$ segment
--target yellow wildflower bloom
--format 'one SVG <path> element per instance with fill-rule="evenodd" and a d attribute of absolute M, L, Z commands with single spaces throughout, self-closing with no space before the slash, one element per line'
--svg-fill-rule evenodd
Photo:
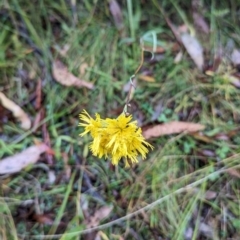
<path fill-rule="evenodd" d="M 97 130 L 98 131 L 101 127 L 101 124 L 102 120 L 99 115 L 100 114 L 96 114 L 96 120 L 95 120 L 92 118 L 90 116 L 86 111 L 87 110 L 83 110 L 83 112 L 84 113 L 80 114 L 80 120 L 81 120 L 86 123 L 80 123 L 79 126 L 81 126 L 85 127 L 85 131 L 79 135 L 82 136 L 83 136 L 89 132 L 90 132 L 93 138 L 97 136 L 98 134 Z"/>
<path fill-rule="evenodd" d="M 96 120 L 95 120 L 92 118 L 90 116 L 84 109 L 83 111 L 80 115 L 80 120 L 81 120 L 86 123 L 80 123 L 79 126 L 81 126 L 85 128 L 85 130 L 84 132 L 80 134 L 80 136 L 84 136 L 86 134 L 90 132 L 91 135 L 93 139 L 93 141 L 90 146 L 90 148 L 94 156 L 99 156 L 100 158 L 105 155 L 106 156 L 107 156 L 107 152 L 105 148 L 104 142 L 104 138 L 103 133 L 105 129 L 104 128 L 104 123 L 103 119 L 100 118 L 99 114 L 96 114 Z"/>
<path fill-rule="evenodd" d="M 141 129 L 137 125 L 137 121 L 132 121 L 132 116 L 126 116 L 122 114 L 116 119 L 101 119 L 97 113 L 96 116 L 96 120 L 92 119 L 86 111 L 84 110 L 82 114 L 80 114 L 80 119 L 86 123 L 81 123 L 78 125 L 85 127 L 85 131 L 79 136 L 82 136 L 90 132 L 93 140 L 90 146 L 92 153 L 100 158 L 104 156 L 106 157 L 110 157 L 113 165 L 117 165 L 123 157 L 127 166 L 131 163 L 135 163 L 138 162 L 137 155 L 141 155 L 144 160 L 148 151 L 147 147 L 154 148 L 149 143 L 145 141 L 142 135 Z"/>

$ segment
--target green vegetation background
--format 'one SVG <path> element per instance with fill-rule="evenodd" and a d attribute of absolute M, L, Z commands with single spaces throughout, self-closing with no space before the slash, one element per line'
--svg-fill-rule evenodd
<path fill-rule="evenodd" d="M 177 26 L 184 25 L 193 26 L 191 1 L 141 1 L 129 0 L 120 2 L 122 21 L 117 25 L 109 9 L 109 1 L 54 1 L 46 0 L 32 1 L 4 0 L 0 4 L 0 90 L 24 109 L 34 121 L 38 113 L 34 107 L 36 86 L 40 78 L 42 85 L 43 98 L 42 106 L 45 110 L 45 116 L 38 130 L 26 132 L 19 128 L 14 119 L 1 117 L 0 158 L 10 156 L 33 144 L 35 140 L 43 141 L 41 126 L 45 122 L 50 136 L 51 146 L 55 152 L 54 165 L 48 166 L 44 161 L 18 174 L 1 179 L 0 218 L 0 239 L 34 239 L 30 235 L 65 234 L 57 239 L 95 239 L 81 233 L 86 227 L 86 211 L 91 217 L 100 207 L 112 205 L 113 209 L 108 217 L 100 223 L 111 223 L 101 230 L 101 239 L 153 239 L 188 239 L 187 234 L 192 231 L 191 239 L 240 239 L 239 176 L 237 171 L 239 160 L 239 136 L 240 104 L 239 89 L 230 83 L 224 74 L 233 72 L 227 50 L 229 42 L 239 48 L 239 1 L 199 1 L 205 9 L 202 13 L 210 27 L 210 32 L 206 37 L 196 34 L 205 50 L 205 66 L 213 65 L 215 52 L 221 47 L 223 51 L 220 69 L 214 77 L 199 72 L 185 50 L 182 61 L 174 63 L 177 52 L 168 47 L 177 42 L 159 8 L 163 8 L 168 18 Z M 148 72 L 155 81 L 150 83 L 139 79 L 132 103 L 132 113 L 141 126 L 174 120 L 197 122 L 207 126 L 202 138 L 185 134 L 165 136 L 150 140 L 156 149 L 147 158 L 132 169 L 125 169 L 124 164 L 112 169 L 108 160 L 94 158 L 88 150 L 89 138 L 80 138 L 79 133 L 83 130 L 78 127 L 78 115 L 84 108 L 92 115 L 98 113 L 105 117 L 116 117 L 122 110 L 127 93 L 123 88 L 140 63 L 141 49 L 139 39 L 150 32 L 157 37 L 157 46 L 166 49 L 164 53 L 155 55 L 151 62 L 151 53 L 146 52 L 144 65 L 140 73 Z M 94 90 L 63 86 L 56 82 L 52 75 L 52 64 L 55 59 L 61 59 L 72 73 L 78 76 L 82 65 L 87 66 L 81 78 L 94 84 Z M 31 218 L 37 209 L 51 220 L 53 224 L 42 223 Z M 71 177 L 64 181 L 66 163 L 63 158 L 64 153 L 71 168 Z M 61 180 L 49 185 L 49 175 L 51 171 Z M 151 37 L 145 41 L 151 48 L 154 44 Z M 69 47 L 68 53 L 60 54 L 63 47 Z M 153 120 L 159 106 L 161 110 L 157 117 Z M 18 204 L 10 199 L 19 200 L 23 203 Z M 26 200 L 35 200 L 29 205 Z M 76 232 L 73 236 L 66 233 Z"/>

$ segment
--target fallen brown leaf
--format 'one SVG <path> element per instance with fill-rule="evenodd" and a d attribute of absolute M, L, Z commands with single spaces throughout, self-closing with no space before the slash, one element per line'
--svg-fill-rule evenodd
<path fill-rule="evenodd" d="M 208 143 L 212 143 L 213 141 L 213 139 L 207 136 L 202 134 L 203 133 L 199 133 L 195 132 L 196 133 L 191 133 L 191 137 L 192 136 L 197 139 L 204 142 Z"/>
<path fill-rule="evenodd" d="M 225 74 L 225 78 L 233 85 L 237 88 L 240 88 L 240 81 L 239 77 L 237 77 L 233 75 L 231 75 Z"/>
<path fill-rule="evenodd" d="M 15 103 L 11 100 L 6 97 L 1 91 L 0 94 L 0 101 L 2 105 L 2 106 L 11 111 L 14 117 L 18 119 L 21 123 L 21 127 L 26 130 L 30 129 L 31 125 L 31 123 L 30 119 L 26 113 Z"/>
<path fill-rule="evenodd" d="M 85 72 L 86 74 L 86 69 L 90 66 L 88 64 L 84 62 L 84 63 L 81 64 L 79 68 L 79 70 L 80 76 L 84 76 Z"/>
<path fill-rule="evenodd" d="M 215 157 L 216 155 L 214 151 L 206 149 L 204 149 L 200 151 L 201 154 L 208 157 Z"/>
<path fill-rule="evenodd" d="M 183 52 L 181 51 L 179 51 L 176 55 L 174 59 L 174 63 L 176 64 L 180 62 L 181 62 L 181 61 L 183 57 Z"/>
<path fill-rule="evenodd" d="M 33 122 L 32 131 L 35 132 L 36 132 L 39 127 L 40 122 L 43 120 L 43 115 L 44 109 L 42 109 L 44 108 L 40 109 L 36 115 L 34 120 Z"/>
<path fill-rule="evenodd" d="M 118 2 L 115 0 L 110 0 L 109 4 L 109 8 L 114 20 L 115 25 L 118 30 L 121 30 L 122 29 L 124 25 L 123 22 L 123 18 L 121 9 Z"/>
<path fill-rule="evenodd" d="M 38 79 L 38 82 L 36 88 L 36 98 L 35 107 L 37 110 L 41 108 L 42 94 L 42 83 L 41 79 Z"/>
<path fill-rule="evenodd" d="M 163 135 L 167 135 L 179 133 L 184 132 L 196 132 L 204 129 L 205 127 L 204 125 L 195 123 L 185 122 L 174 121 L 172 122 L 156 125 L 145 130 L 143 130 L 143 136 L 147 139 L 151 138 L 152 137 L 158 137 Z"/>
<path fill-rule="evenodd" d="M 54 221 L 53 218 L 52 214 L 35 214 L 33 217 L 33 219 L 37 222 L 41 224 L 48 225 L 52 225 Z"/>
<path fill-rule="evenodd" d="M 209 26 L 204 17 L 201 13 L 202 8 L 201 1 L 199 0 L 193 0 L 192 3 L 192 7 L 193 11 L 192 12 L 193 16 L 194 24 L 195 25 L 197 30 L 201 31 L 202 33 L 209 34 L 210 30 Z"/>
<path fill-rule="evenodd" d="M 138 78 L 141 80 L 148 82 L 155 82 L 156 81 L 155 78 L 154 78 L 150 76 L 143 75 L 139 75 Z"/>
<path fill-rule="evenodd" d="M 82 80 L 78 78 L 68 71 L 67 67 L 61 62 L 61 61 L 57 60 L 53 62 L 52 71 L 54 77 L 56 81 L 63 85 L 68 86 L 85 87 L 89 89 L 93 89 L 93 87 L 94 87 L 92 83 Z"/>
<path fill-rule="evenodd" d="M 235 177 L 240 178 L 240 174 L 239 170 L 232 168 L 228 169 L 224 171 L 226 172 L 230 175 Z"/>
<path fill-rule="evenodd" d="M 238 49 L 234 49 L 231 55 L 231 59 L 232 63 L 236 66 L 240 64 L 240 50 Z"/>
<path fill-rule="evenodd" d="M 199 28 L 200 31 L 206 34 L 209 34 L 210 30 L 208 25 L 206 21 L 205 20 L 202 15 L 196 12 L 194 12 L 193 15 L 194 22 L 195 26 Z"/>
<path fill-rule="evenodd" d="M 49 148 L 44 144 L 38 144 L 40 145 L 32 146 L 30 147 L 20 153 L 14 155 L 0 160 L 0 174 L 8 174 L 15 173 L 20 171 L 24 168 L 30 164 L 32 164 L 38 161 L 40 154 L 44 153 L 44 152 L 48 151 Z"/>
<path fill-rule="evenodd" d="M 181 35 L 181 39 L 184 46 L 190 56 L 198 68 L 199 70 L 203 70 L 204 60 L 203 53 L 203 49 L 201 45 L 197 39 L 193 36 L 192 36 L 186 32 Z"/>
<path fill-rule="evenodd" d="M 208 189 L 205 193 L 205 199 L 209 199 L 207 200 L 213 199 L 217 197 L 217 192 L 209 190 Z"/>
<path fill-rule="evenodd" d="M 68 163 L 69 159 L 68 154 L 65 152 L 63 152 L 62 155 L 64 166 L 64 174 L 67 181 L 69 181 L 69 180 L 71 176 L 71 168 Z"/>
<path fill-rule="evenodd" d="M 218 140 L 227 141 L 229 141 L 230 140 L 228 135 L 224 133 L 219 133 L 214 136 L 214 138 Z"/>
<path fill-rule="evenodd" d="M 48 173 L 48 184 L 52 185 L 53 184 L 54 184 L 56 180 L 56 176 L 55 171 L 50 170 Z"/>
<path fill-rule="evenodd" d="M 89 218 L 86 224 L 88 228 L 90 228 L 95 227 L 99 225 L 100 221 L 107 217 L 111 212 L 113 208 L 112 206 L 104 206 L 102 207 L 95 212 L 94 215 Z"/>
<path fill-rule="evenodd" d="M 214 228 L 210 225 L 207 224 L 203 222 L 202 221 L 199 225 L 199 231 L 202 235 L 208 237 L 206 238 L 214 239 Z"/>
<path fill-rule="evenodd" d="M 217 192 L 209 190 L 208 190 L 202 195 L 201 196 L 202 198 L 209 199 L 207 200 L 213 199 L 217 197 Z M 192 191 L 192 192 L 197 194 L 198 193 L 202 190 L 198 188 L 194 188 L 190 190 Z"/>

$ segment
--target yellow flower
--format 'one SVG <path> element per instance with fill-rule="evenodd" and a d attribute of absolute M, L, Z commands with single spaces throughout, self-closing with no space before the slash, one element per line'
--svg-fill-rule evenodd
<path fill-rule="evenodd" d="M 142 135 L 141 129 L 137 125 L 137 121 L 132 121 L 132 116 L 125 116 L 125 114 L 121 114 L 117 119 L 101 119 L 97 113 L 95 120 L 90 117 L 88 113 L 84 110 L 82 114 L 80 114 L 80 119 L 86 123 L 81 123 L 78 125 L 85 127 L 85 131 L 79 136 L 82 136 L 90 132 L 93 139 L 90 148 L 93 154 L 94 155 L 100 158 L 104 156 L 105 158 L 107 157 L 111 158 L 112 164 L 116 166 L 123 157 L 124 157 L 126 166 L 129 166 L 129 164 L 138 162 L 137 155 L 141 155 L 144 160 L 148 151 L 147 147 L 154 148 L 147 142 L 146 142 Z"/>
<path fill-rule="evenodd" d="M 86 123 L 80 123 L 79 126 L 81 126 L 85 127 L 85 131 L 79 135 L 82 136 L 83 136 L 89 132 L 90 132 L 93 138 L 97 136 L 98 134 L 98 129 L 101 128 L 101 124 L 102 120 L 99 115 L 100 114 L 96 114 L 96 120 L 95 120 L 92 118 L 90 116 L 86 111 L 87 110 L 83 110 L 83 112 L 84 113 L 80 114 L 80 120 L 81 120 Z"/>

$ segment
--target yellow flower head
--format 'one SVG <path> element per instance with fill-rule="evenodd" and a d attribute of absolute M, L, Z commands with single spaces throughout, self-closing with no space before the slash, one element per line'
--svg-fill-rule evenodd
<path fill-rule="evenodd" d="M 85 131 L 79 135 L 82 136 L 83 136 L 89 132 L 90 132 L 93 138 L 97 136 L 100 129 L 102 125 L 102 123 L 101 125 L 102 120 L 99 115 L 100 114 L 96 114 L 96 120 L 95 120 L 92 118 L 90 116 L 86 111 L 87 110 L 83 110 L 83 112 L 84 113 L 80 114 L 80 120 L 86 123 L 80 123 L 79 126 L 81 126 L 85 127 Z"/>
<path fill-rule="evenodd" d="M 101 119 L 97 113 L 95 120 L 90 117 L 88 113 L 84 110 L 80 115 L 80 119 L 86 123 L 81 123 L 78 125 L 85 127 L 85 131 L 79 135 L 82 136 L 90 132 L 93 140 L 90 146 L 92 153 L 100 158 L 104 156 L 111 158 L 112 164 L 116 166 L 123 157 L 124 157 L 126 166 L 129 166 L 129 162 L 134 163 L 138 162 L 137 155 L 141 155 L 144 160 L 148 151 L 148 146 L 153 150 L 153 146 L 146 142 L 142 135 L 141 129 L 137 125 L 137 121 L 132 121 L 132 116 L 125 116 L 125 114 L 121 114 L 117 119 Z"/>

